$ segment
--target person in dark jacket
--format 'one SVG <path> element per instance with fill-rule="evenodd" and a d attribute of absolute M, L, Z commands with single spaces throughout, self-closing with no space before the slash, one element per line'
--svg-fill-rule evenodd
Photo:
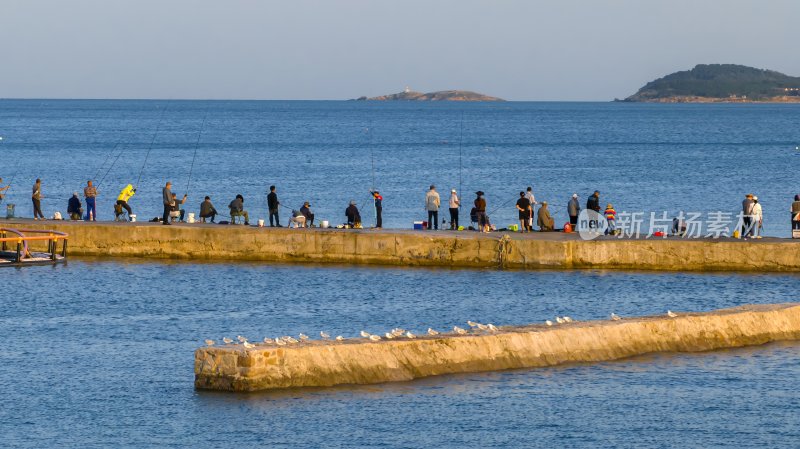
<path fill-rule="evenodd" d="M 353 199 L 348 207 L 345 212 L 347 219 L 347 225 L 351 227 L 360 228 L 361 226 L 361 217 L 355 202 Z"/>
<path fill-rule="evenodd" d="M 276 190 L 276 186 L 272 185 L 270 188 L 270 192 L 267 197 L 267 202 L 269 214 L 270 227 L 283 227 L 280 223 L 279 216 L 279 210 L 280 202 L 277 195 Z"/>
<path fill-rule="evenodd" d="M 204 200 L 200 206 L 200 217 L 202 222 L 204 223 L 206 222 L 206 218 L 210 218 L 210 222 L 214 224 L 215 217 L 218 213 L 213 205 L 209 196 L 206 196 Z"/>
<path fill-rule="evenodd" d="M 478 225 L 481 232 L 489 232 L 489 221 L 486 212 L 487 203 L 483 195 L 485 194 L 481 191 L 476 191 L 476 199 L 474 200 L 474 204 L 475 218 L 477 218 Z"/>
<path fill-rule="evenodd" d="M 68 202 L 68 207 L 67 212 L 70 216 L 70 219 L 74 221 L 81 220 L 83 212 L 82 205 L 77 192 L 75 192 Z"/>
<path fill-rule="evenodd" d="M 525 192 L 520 192 L 520 197 L 516 203 L 516 207 L 518 211 L 518 216 L 520 223 L 520 228 L 519 232 L 529 232 L 533 230 L 530 226 L 530 219 L 533 213 L 532 206 L 530 200 L 526 196 Z"/>
<path fill-rule="evenodd" d="M 576 192 L 572 197 L 568 204 L 568 214 L 571 226 L 575 231 L 578 221 L 578 219 L 581 209 L 579 205 L 578 196 Z"/>
<path fill-rule="evenodd" d="M 171 189 L 172 184 L 168 181 L 165 186 L 162 190 L 162 199 L 164 208 L 163 210 L 162 225 L 170 225 L 169 218 L 170 220 L 170 213 L 173 207 L 173 195 Z"/>
<path fill-rule="evenodd" d="M 370 192 L 374 200 L 374 205 L 376 213 L 376 223 L 375 228 L 382 228 L 382 202 L 383 198 L 377 190 Z"/>
<path fill-rule="evenodd" d="M 587 206 L 586 204 L 587 209 L 597 212 L 599 214 L 601 213 L 600 202 L 600 192 L 596 190 L 587 200 Z M 599 220 L 590 220 L 590 226 L 594 229 L 599 229 L 600 225 Z"/>
<path fill-rule="evenodd" d="M 314 223 L 314 218 L 315 216 L 310 209 L 310 203 L 305 201 L 303 205 L 300 209 L 300 213 L 305 217 L 306 221 L 306 226 L 313 227 Z"/>
<path fill-rule="evenodd" d="M 235 217 L 244 217 L 245 222 L 244 223 L 245 225 L 249 225 L 249 216 L 247 211 L 243 209 L 243 205 L 244 199 L 241 194 L 237 194 L 235 199 L 229 204 L 229 208 L 231 217 L 231 224 L 235 224 Z"/>
<path fill-rule="evenodd" d="M 791 218 L 792 230 L 796 230 L 800 229 L 800 195 L 795 195 L 794 200 L 791 206 Z"/>

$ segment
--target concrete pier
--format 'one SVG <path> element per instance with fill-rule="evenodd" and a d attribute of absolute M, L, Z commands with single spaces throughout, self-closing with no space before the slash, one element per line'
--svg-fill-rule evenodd
<path fill-rule="evenodd" d="M 361 230 L 265 228 L 203 224 L 180 224 L 165 226 L 155 223 L 92 223 L 61 221 L 0 220 L 2 226 L 35 229 L 52 229 L 70 234 L 69 254 L 78 256 L 158 258 L 165 259 L 257 261 L 299 263 L 377 264 L 382 265 L 533 269 L 543 268 L 562 269 L 580 268 L 697 271 L 761 271 L 784 272 L 800 271 L 800 240 L 766 238 L 761 240 L 653 238 L 649 239 L 622 239 L 607 237 L 592 241 L 583 241 L 576 234 L 552 233 L 521 234 L 497 232 L 488 234 L 465 231 Z"/>
<path fill-rule="evenodd" d="M 362 338 L 340 342 L 315 341 L 284 346 L 262 343 L 249 350 L 238 344 L 202 348 L 195 350 L 195 388 L 240 392 L 300 387 L 323 387 L 347 384 L 368 384 L 409 380 L 436 375 L 552 366 L 569 363 L 608 361 L 655 352 L 695 352 L 763 344 L 775 341 L 800 339 L 800 303 L 748 306 L 702 313 L 679 314 L 676 318 L 661 316 L 605 321 L 572 323 L 552 326 L 501 327 L 496 333 L 483 332 L 464 335 L 444 335 L 372 342 Z"/>

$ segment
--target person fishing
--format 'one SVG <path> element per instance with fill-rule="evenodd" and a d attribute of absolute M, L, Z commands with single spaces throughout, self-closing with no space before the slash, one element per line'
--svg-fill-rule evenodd
<path fill-rule="evenodd" d="M 200 206 L 200 217 L 202 222 L 205 223 L 207 218 L 210 218 L 210 222 L 214 223 L 215 218 L 218 213 L 215 208 L 211 200 L 210 196 L 205 196 L 204 200 Z"/>
<path fill-rule="evenodd" d="M 172 207 L 170 213 L 170 218 L 177 218 L 179 222 L 184 222 L 185 210 L 181 206 L 186 203 L 188 196 L 186 193 L 182 199 L 178 201 L 176 193 L 172 193 Z"/>
<path fill-rule="evenodd" d="M 272 185 L 270 188 L 270 192 L 267 196 L 267 202 L 269 215 L 270 227 L 283 227 L 280 223 L 279 216 L 279 210 L 280 202 L 277 195 L 276 190 L 276 186 Z M 274 218 L 274 224 L 272 223 Z"/>
<path fill-rule="evenodd" d="M 354 228 L 361 228 L 361 217 L 358 209 L 355 200 L 351 200 L 349 205 L 345 212 L 347 220 L 347 226 Z"/>
<path fill-rule="evenodd" d="M 82 219 L 82 214 L 83 210 L 78 194 L 78 192 L 74 192 L 73 196 L 69 199 L 68 204 L 67 212 L 69 215 L 71 220 L 76 221 Z"/>
<path fill-rule="evenodd" d="M 237 194 L 234 200 L 229 203 L 229 208 L 231 219 L 230 224 L 235 224 L 235 217 L 244 217 L 244 225 L 249 225 L 249 213 L 245 210 L 243 205 L 244 201 L 243 195 Z"/>
<path fill-rule="evenodd" d="M 34 220 L 45 220 L 44 216 L 41 209 L 41 199 L 44 197 L 41 193 L 41 179 L 37 178 L 34 185 L 32 189 L 32 199 L 34 215 Z"/>
<path fill-rule="evenodd" d="M 132 214 L 132 210 L 128 203 L 128 201 L 136 194 L 136 189 L 131 185 L 133 184 L 129 184 L 124 187 L 118 196 L 115 205 L 115 220 L 118 220 L 123 214 L 122 210 L 124 209 L 128 214 L 128 219 L 129 221 Z"/>
<path fill-rule="evenodd" d="M 84 189 L 84 194 L 86 205 L 86 221 L 96 221 L 96 198 L 98 193 L 96 187 L 93 186 L 92 180 L 88 180 L 87 185 Z"/>
<path fill-rule="evenodd" d="M 451 189 L 451 194 L 449 200 L 450 227 L 451 230 L 458 230 L 459 226 L 459 214 L 460 200 L 455 189 Z"/>
<path fill-rule="evenodd" d="M 315 214 L 310 210 L 310 204 L 307 200 L 300 209 L 300 213 L 305 217 L 306 221 L 306 225 L 313 228 L 314 224 Z"/>
<path fill-rule="evenodd" d="M 476 198 L 474 201 L 474 207 L 475 217 L 478 224 L 478 228 L 480 232 L 489 232 L 489 221 L 487 217 L 486 212 L 487 203 L 484 197 L 484 192 L 480 191 L 476 191 Z"/>
<path fill-rule="evenodd" d="M 375 228 L 382 228 L 382 202 L 383 198 L 377 190 L 370 192 L 374 200 L 374 205 L 376 213 L 376 223 Z"/>

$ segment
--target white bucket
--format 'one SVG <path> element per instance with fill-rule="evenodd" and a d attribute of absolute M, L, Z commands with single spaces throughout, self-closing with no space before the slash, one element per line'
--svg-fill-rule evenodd
<path fill-rule="evenodd" d="M 132 214 L 128 217 L 130 218 L 130 222 L 136 222 L 136 215 L 134 214 Z"/>
<path fill-rule="evenodd" d="M 187 223 L 195 223 L 195 214 L 193 213 L 188 213 Z"/>
<path fill-rule="evenodd" d="M 326 220 L 322 220 L 320 224 L 320 227 L 323 228 L 328 228 L 329 226 L 329 222 Z"/>
<path fill-rule="evenodd" d="M 259 219 L 257 223 L 258 223 L 258 227 L 264 227 L 264 219 Z"/>

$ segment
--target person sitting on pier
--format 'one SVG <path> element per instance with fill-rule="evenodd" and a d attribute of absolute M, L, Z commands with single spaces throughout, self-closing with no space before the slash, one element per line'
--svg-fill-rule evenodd
<path fill-rule="evenodd" d="M 206 196 L 204 200 L 200 206 L 200 218 L 203 223 L 206 223 L 206 218 L 210 218 L 210 222 L 214 224 L 215 216 L 217 215 L 217 211 L 213 205 L 209 196 Z"/>
<path fill-rule="evenodd" d="M 67 211 L 70 216 L 70 219 L 74 221 L 81 220 L 83 214 L 83 210 L 81 202 L 78 196 L 78 192 L 74 192 L 73 196 L 69 199 L 68 203 L 68 207 Z"/>
<path fill-rule="evenodd" d="M 355 200 L 351 200 L 349 205 L 345 212 L 347 219 L 347 226 L 351 228 L 361 228 L 361 217 L 358 209 Z"/>
<path fill-rule="evenodd" d="M 545 232 L 554 231 L 554 220 L 551 216 L 548 207 L 548 203 L 545 201 L 543 201 L 538 213 L 537 224 L 541 231 Z"/>
<path fill-rule="evenodd" d="M 130 221 L 130 215 L 132 215 L 132 208 L 128 205 L 128 201 L 135 195 L 136 189 L 129 183 L 121 192 L 117 199 L 115 206 L 115 221 L 120 221 L 123 214 L 123 208 L 128 214 L 128 218 Z"/>
<path fill-rule="evenodd" d="M 307 200 L 300 209 L 300 211 L 306 219 L 306 225 L 310 227 L 314 227 L 314 220 L 315 216 L 312 212 L 310 208 L 310 204 Z"/>
<path fill-rule="evenodd" d="M 231 217 L 231 224 L 235 224 L 235 217 L 244 217 L 244 225 L 249 225 L 249 215 L 247 211 L 243 209 L 243 205 L 244 199 L 241 194 L 237 194 L 235 199 L 229 204 L 229 208 Z"/>
<path fill-rule="evenodd" d="M 184 204 L 187 200 L 187 194 L 185 194 L 182 200 L 178 201 L 176 193 L 172 193 L 172 209 L 170 213 L 170 218 L 172 222 L 176 219 L 183 223 L 185 214 L 185 209 L 179 207 Z"/>

